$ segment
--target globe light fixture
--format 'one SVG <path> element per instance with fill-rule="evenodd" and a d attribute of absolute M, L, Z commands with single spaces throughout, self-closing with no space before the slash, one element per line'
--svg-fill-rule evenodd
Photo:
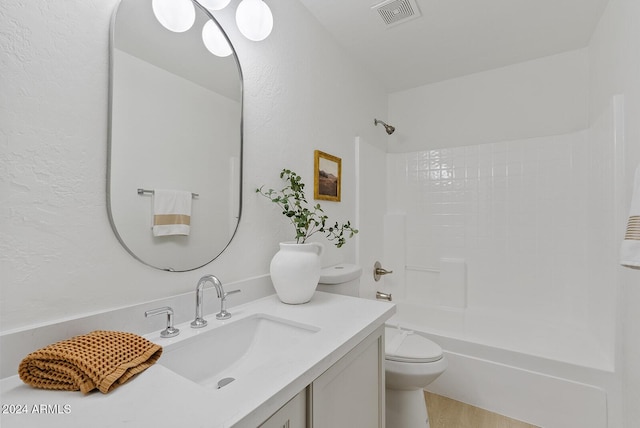
<path fill-rule="evenodd" d="M 230 0 L 199 0 L 199 3 L 203 6 L 210 10 L 220 10 L 226 7 L 230 2 Z"/>
<path fill-rule="evenodd" d="M 273 16 L 269 7 L 261 0 L 242 0 L 238 6 L 236 12 L 236 23 L 241 33 L 248 39 L 252 41 L 261 41 L 268 37 L 273 28 Z"/>
<path fill-rule="evenodd" d="M 227 40 L 220 30 L 220 28 L 212 20 L 208 20 L 204 25 L 202 31 L 202 39 L 204 44 L 208 51 L 217 56 L 222 57 L 228 56 L 232 53 L 232 49 Z"/>
<path fill-rule="evenodd" d="M 152 0 L 152 8 L 157 20 L 166 28 L 171 31 L 180 33 L 189 30 L 193 25 L 195 21 L 195 8 L 191 0 Z"/>
<path fill-rule="evenodd" d="M 251 41 L 261 41 L 270 35 L 273 28 L 273 15 L 268 5 L 262 0 L 242 0 L 236 9 L 236 23 L 241 34 Z M 162 26 L 171 31 L 180 33 L 188 30 L 195 24 L 195 7 L 192 0 L 152 0 L 152 8 L 155 16 Z M 229 56 L 233 51 L 227 39 L 215 22 L 208 20 L 202 28 L 202 39 L 205 46 L 212 54 L 221 57 Z M 229 4 L 231 0 L 199 0 L 200 4 L 210 10 L 221 10 Z"/>

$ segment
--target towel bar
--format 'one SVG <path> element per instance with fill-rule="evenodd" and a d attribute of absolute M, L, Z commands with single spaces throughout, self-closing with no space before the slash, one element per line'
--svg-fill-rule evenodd
<path fill-rule="evenodd" d="M 139 188 L 138 187 L 137 192 L 139 195 L 150 194 L 154 194 L 154 190 L 150 190 L 141 188 Z M 199 194 L 197 193 L 192 193 L 192 197 L 195 198 L 199 197 Z"/>

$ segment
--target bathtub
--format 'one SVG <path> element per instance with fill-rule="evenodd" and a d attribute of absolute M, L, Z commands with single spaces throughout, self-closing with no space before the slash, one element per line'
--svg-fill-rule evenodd
<path fill-rule="evenodd" d="M 608 424 L 608 391 L 614 390 L 613 364 L 597 352 L 598 348 L 587 335 L 553 326 L 535 325 L 520 325 L 502 314 L 424 306 L 398 301 L 396 305 L 397 312 L 386 324 L 411 330 L 439 344 L 443 349 L 449 364 L 447 371 L 427 387 L 428 391 L 441 395 L 544 428 L 606 428 Z"/>

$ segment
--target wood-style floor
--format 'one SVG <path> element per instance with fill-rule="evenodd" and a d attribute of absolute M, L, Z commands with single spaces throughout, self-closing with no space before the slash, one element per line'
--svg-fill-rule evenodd
<path fill-rule="evenodd" d="M 427 406 L 431 428 L 537 428 L 535 426 L 500 415 L 448 398 L 427 392 L 425 392 L 425 398 Z"/>

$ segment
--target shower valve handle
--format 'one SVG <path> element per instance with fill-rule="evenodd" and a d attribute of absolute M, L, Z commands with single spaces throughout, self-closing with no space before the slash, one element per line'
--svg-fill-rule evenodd
<path fill-rule="evenodd" d="M 376 261 L 374 265 L 374 279 L 375 281 L 379 281 L 381 276 L 394 273 L 392 272 L 394 271 L 390 271 L 383 268 L 380 262 Z"/>

